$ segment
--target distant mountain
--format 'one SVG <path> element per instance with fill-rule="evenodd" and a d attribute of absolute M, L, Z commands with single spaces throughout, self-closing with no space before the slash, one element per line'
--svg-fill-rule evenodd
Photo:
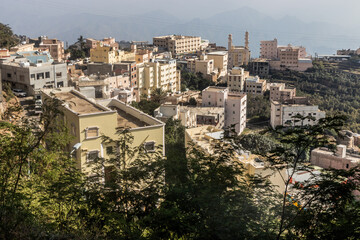
<path fill-rule="evenodd" d="M 152 37 L 157 35 L 178 34 L 197 35 L 223 46 L 227 46 L 227 35 L 232 32 L 235 45 L 244 45 L 244 32 L 249 30 L 250 38 L 250 46 L 253 58 L 259 55 L 259 45 L 261 40 L 269 40 L 277 38 L 280 44 L 304 45 L 310 53 L 321 53 L 326 54 L 335 53 L 336 49 L 343 48 L 358 48 L 359 40 L 347 34 L 350 30 L 330 24 L 320 22 L 308 23 L 291 16 L 286 16 L 280 19 L 275 19 L 248 7 L 220 13 L 204 19 L 195 18 L 182 21 L 164 11 L 152 11 L 147 13 L 113 17 L 84 13 L 52 16 L 48 14 L 20 11 L 21 16 L 6 17 L 0 15 L 0 22 L 7 23 L 12 27 L 15 33 L 34 37 L 45 35 L 73 43 L 81 35 L 98 39 L 109 36 L 114 37 L 118 40 L 146 40 L 152 43 Z"/>

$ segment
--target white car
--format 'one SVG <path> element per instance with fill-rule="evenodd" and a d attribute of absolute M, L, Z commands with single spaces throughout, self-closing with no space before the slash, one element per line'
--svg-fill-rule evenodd
<path fill-rule="evenodd" d="M 25 92 L 21 89 L 12 89 L 13 92 L 15 96 L 20 97 L 26 97 L 27 96 L 26 92 Z"/>

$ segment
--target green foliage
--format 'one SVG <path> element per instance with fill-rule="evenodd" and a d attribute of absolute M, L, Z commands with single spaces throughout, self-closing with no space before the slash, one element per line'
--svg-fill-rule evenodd
<path fill-rule="evenodd" d="M 351 130 L 356 132 L 360 131 L 360 114 L 359 110 L 360 106 L 360 75 L 348 72 L 350 66 L 346 65 L 335 66 L 318 61 L 320 62 L 313 61 L 314 67 L 306 72 L 284 71 L 272 71 L 272 80 L 277 82 L 282 81 L 297 88 L 297 93 L 302 92 L 309 96 L 312 103 L 319 105 L 320 109 L 325 110 L 328 114 L 333 115 L 337 113 L 345 114 L 348 118 L 348 126 Z"/>
<path fill-rule="evenodd" d="M 149 101 L 145 99 L 142 99 L 138 102 L 132 102 L 131 105 L 132 106 L 140 110 L 149 115 L 154 116 L 154 110 L 160 106 L 160 103 L 155 102 L 153 101 Z"/>
<path fill-rule="evenodd" d="M 195 74 L 196 73 L 186 72 L 188 71 L 183 71 L 181 74 L 182 80 L 181 78 L 182 86 L 182 91 L 184 91 L 186 87 L 187 88 L 191 90 L 199 90 L 201 91 L 207 87 L 214 84 L 212 81 L 203 77 L 202 73 L 199 72 Z"/>
<path fill-rule="evenodd" d="M 247 118 L 250 119 L 255 118 L 260 121 L 262 121 L 270 119 L 270 109 L 269 92 L 267 92 L 263 95 L 256 95 L 248 94 L 247 97 Z"/>
<path fill-rule="evenodd" d="M 241 146 L 245 149 L 252 152 L 254 154 L 263 155 L 263 156 L 272 151 L 277 147 L 277 144 L 273 141 L 275 140 L 270 138 L 264 135 L 258 134 L 246 134 L 238 137 L 238 141 Z"/>
<path fill-rule="evenodd" d="M 349 171 L 329 169 L 323 171 L 319 174 L 311 174 L 309 179 L 301 183 L 291 184 L 291 182 L 296 173 L 305 171 L 312 173 L 313 168 L 309 166 L 309 152 L 315 148 L 324 147 L 334 150 L 336 145 L 333 138 L 325 134 L 331 131 L 339 132 L 347 118 L 343 116 L 334 116 L 319 120 L 319 123 L 313 126 L 279 127 L 276 131 L 276 139 L 280 144 L 267 155 L 267 160 L 271 163 L 273 168 L 278 170 L 286 168 L 289 174 L 283 177 L 285 187 L 285 191 L 282 202 L 282 209 L 277 239 L 356 239 L 360 232 L 358 228 L 353 229 L 348 232 L 340 232 L 339 229 L 348 228 L 348 220 L 351 216 L 359 221 L 359 216 L 358 211 L 354 213 L 350 212 L 348 208 L 359 207 L 359 203 L 355 203 L 355 197 L 352 192 L 360 189 L 358 183 L 360 170 L 358 167 Z M 289 192 L 295 200 L 296 199 L 298 207 L 288 203 L 288 196 Z M 295 117 L 300 121 L 305 120 L 310 117 Z"/>
<path fill-rule="evenodd" d="M 9 49 L 19 43 L 19 39 L 13 34 L 12 30 L 8 25 L 0 23 L 0 48 L 4 48 Z"/>
<path fill-rule="evenodd" d="M 197 106 L 197 102 L 195 98 L 191 97 L 189 100 L 189 105 L 193 106 Z"/>

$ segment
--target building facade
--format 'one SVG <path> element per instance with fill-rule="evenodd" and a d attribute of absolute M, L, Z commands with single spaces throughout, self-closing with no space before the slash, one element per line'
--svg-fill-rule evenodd
<path fill-rule="evenodd" d="M 157 59 L 152 62 L 147 63 L 137 66 L 137 78 L 138 98 L 144 94 L 150 96 L 152 90 L 160 88 L 165 92 L 175 93 L 181 91 L 181 86 L 180 79 L 181 75 L 180 71 L 176 67 L 176 59 Z"/>
<path fill-rule="evenodd" d="M 247 98 L 246 94 L 242 93 L 229 93 L 229 88 L 220 87 L 216 87 L 210 86 L 202 91 L 202 107 L 220 107 L 224 108 L 225 112 L 225 122 L 224 126 L 226 129 L 230 128 L 234 128 L 237 135 L 242 133 L 246 126 L 246 118 Z"/>
<path fill-rule="evenodd" d="M 68 82 L 67 79 L 67 69 L 65 63 L 54 63 L 50 62 L 36 63 L 31 63 L 25 58 L 21 58 L 19 59 L 15 59 L 11 61 L 5 61 L 0 63 L 1 73 L 1 77 L 2 81 L 10 83 L 12 88 L 18 88 L 23 90 L 30 95 L 34 95 L 36 92 L 42 88 L 46 88 L 67 87 Z"/>
<path fill-rule="evenodd" d="M 228 39 L 228 68 L 239 67 L 243 66 L 244 65 L 248 65 L 250 58 L 249 39 L 249 35 L 247 31 L 245 34 L 245 46 L 234 46 L 233 43 L 232 34 L 229 34 Z"/>
<path fill-rule="evenodd" d="M 128 128 L 130 133 L 134 138 L 132 147 L 143 145 L 148 152 L 155 151 L 156 147 L 162 146 L 161 150 L 164 156 L 165 152 L 164 129 L 165 124 L 158 120 L 118 100 L 114 99 L 104 100 L 98 103 L 91 101 L 80 93 L 70 88 L 64 88 L 56 91 L 50 89 L 42 91 L 43 99 L 54 98 L 59 99 L 62 103 L 61 109 L 64 113 L 65 123 L 73 136 L 74 137 L 69 146 L 69 151 L 76 144 L 80 143 L 81 145 L 78 149 L 74 150 L 77 167 L 87 174 L 92 174 L 92 168 L 89 164 L 98 157 L 102 157 L 106 159 L 112 157 L 111 152 L 107 150 L 113 146 L 104 144 L 101 137 L 102 134 L 113 139 L 117 139 L 116 129 L 119 127 Z"/>
<path fill-rule="evenodd" d="M 285 101 L 291 99 L 293 99 L 296 95 L 296 88 L 286 88 L 285 83 L 271 83 L 270 86 L 270 100 L 277 101 Z"/>
<path fill-rule="evenodd" d="M 169 36 L 165 36 L 155 37 L 153 39 L 153 45 L 171 52 L 174 56 L 181 54 L 193 53 L 201 50 L 201 37 L 190 36 L 174 35 L 167 35 Z"/>
<path fill-rule="evenodd" d="M 317 124 L 318 120 L 325 117 L 325 111 L 320 111 L 317 105 L 311 105 L 306 98 L 295 97 L 295 98 L 285 101 L 280 102 L 271 100 L 271 116 L 270 123 L 273 129 L 279 126 L 299 126 L 312 125 Z M 301 120 L 297 118 L 293 118 L 297 116 L 308 117 L 312 117 L 307 119 Z"/>
<path fill-rule="evenodd" d="M 62 62 L 64 58 L 64 42 L 61 41 L 56 39 L 49 39 L 45 38 L 47 39 L 43 39 L 39 46 L 40 48 L 44 47 L 49 49 L 50 54 L 55 61 L 58 62 Z"/>

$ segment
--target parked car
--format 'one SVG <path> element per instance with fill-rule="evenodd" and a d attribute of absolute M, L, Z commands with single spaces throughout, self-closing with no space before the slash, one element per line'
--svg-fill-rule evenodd
<path fill-rule="evenodd" d="M 34 112 L 36 116 L 37 115 L 42 113 L 42 107 L 38 105 L 36 105 L 35 108 Z"/>
<path fill-rule="evenodd" d="M 15 96 L 20 97 L 26 97 L 27 95 L 28 94 L 21 89 L 12 89 L 13 92 Z"/>

